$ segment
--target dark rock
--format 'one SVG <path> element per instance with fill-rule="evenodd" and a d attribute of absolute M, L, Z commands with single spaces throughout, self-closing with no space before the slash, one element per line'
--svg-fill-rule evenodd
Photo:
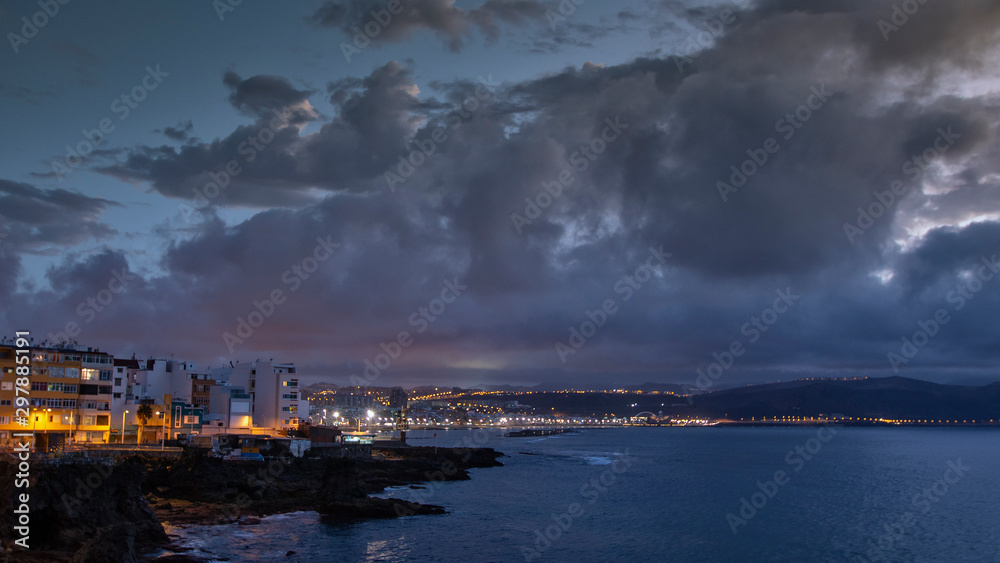
<path fill-rule="evenodd" d="M 135 551 L 135 543 L 136 527 L 130 523 L 121 523 L 99 530 L 73 555 L 72 563 L 103 563 L 112 561 L 124 563 L 138 563 Z"/>
<path fill-rule="evenodd" d="M 348 502 L 341 502 L 324 505 L 320 511 L 324 518 L 338 520 L 363 518 L 372 519 L 393 518 L 418 515 L 438 515 L 447 513 L 442 506 L 420 504 L 396 499 L 369 498 L 371 497 Z"/>
<path fill-rule="evenodd" d="M 101 560 L 94 553 L 110 554 L 116 550 L 132 551 L 136 545 L 163 545 L 169 540 L 161 525 L 146 503 L 141 486 L 143 469 L 140 461 L 126 461 L 112 465 L 98 462 L 88 463 L 39 464 L 33 468 L 31 488 L 32 512 L 45 516 L 32 521 L 31 537 L 33 550 L 63 550 L 78 554 L 81 560 Z M 15 465 L 0 461 L 0 498 L 13 498 Z M 11 512 L 0 510 L 0 530 L 9 529 Z M 97 538 L 106 538 L 105 542 L 98 542 Z M 106 560 L 129 560 L 114 558 Z"/>

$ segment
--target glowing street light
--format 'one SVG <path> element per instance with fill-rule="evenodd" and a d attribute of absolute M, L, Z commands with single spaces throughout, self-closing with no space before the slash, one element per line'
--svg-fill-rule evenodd
<path fill-rule="evenodd" d="M 124 444 L 125 432 L 125 418 L 126 414 L 130 412 L 129 410 L 124 410 L 123 414 L 122 423 L 121 439 L 121 443 Z"/>
<path fill-rule="evenodd" d="M 161 450 L 165 450 L 165 437 L 166 433 L 164 427 L 164 422 L 161 418 Z M 156 411 L 156 413 L 155 413 L 158 417 L 161 415 L 160 411 Z"/>

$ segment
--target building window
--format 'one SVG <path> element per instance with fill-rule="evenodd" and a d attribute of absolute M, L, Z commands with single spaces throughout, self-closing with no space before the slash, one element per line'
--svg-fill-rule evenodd
<path fill-rule="evenodd" d="M 11 423 L 11 417 L 9 416 L 0 416 L 0 425 L 7 425 Z"/>
<path fill-rule="evenodd" d="M 93 381 L 98 379 L 99 374 L 99 370 L 91 369 L 82 369 L 80 379 L 86 381 Z"/>
<path fill-rule="evenodd" d="M 90 426 L 95 425 L 96 416 L 92 415 L 84 415 L 83 418 L 83 425 L 86 426 Z"/>
<path fill-rule="evenodd" d="M 121 386 L 122 382 L 122 378 L 119 377 L 114 379 L 114 386 L 119 387 Z"/>
<path fill-rule="evenodd" d="M 6 381 L 1 383 L 0 384 L 0 390 L 8 391 L 13 390 L 13 382 Z"/>
<path fill-rule="evenodd" d="M 12 400 L 7 399 L 3 399 L 1 400 L 0 401 L 0 406 L 11 406 L 12 404 Z"/>
<path fill-rule="evenodd" d="M 183 418 L 183 424 L 198 424 L 198 416 L 196 415 L 184 415 Z"/>

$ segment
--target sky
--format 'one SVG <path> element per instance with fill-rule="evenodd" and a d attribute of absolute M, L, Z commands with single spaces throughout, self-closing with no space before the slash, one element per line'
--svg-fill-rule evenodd
<path fill-rule="evenodd" d="M 75 341 L 120 355 L 175 357 L 208 367 L 260 358 L 295 363 L 311 380 L 370 385 L 562 385 L 579 387 L 661 382 L 708 389 L 807 377 L 907 377 L 979 385 L 1000 379 L 1000 153 L 1000 4 L 988 1 L 757 0 L 732 2 L 673 0 L 444 0 L 264 2 L 43 2 L 0 1 L 0 126 L 0 325 L 5 333 L 29 329 L 36 342 Z"/>

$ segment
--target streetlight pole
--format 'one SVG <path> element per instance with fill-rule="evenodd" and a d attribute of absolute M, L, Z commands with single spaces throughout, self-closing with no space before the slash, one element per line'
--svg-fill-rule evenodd
<path fill-rule="evenodd" d="M 121 444 L 124 445 L 125 441 L 125 416 L 130 412 L 127 409 L 123 411 L 122 425 L 121 436 Z"/>
<path fill-rule="evenodd" d="M 161 450 L 165 450 L 165 437 L 166 435 L 164 425 L 164 421 L 162 416 L 160 420 L 161 424 Z M 161 413 L 158 411 L 156 411 L 156 414 L 159 418 Z"/>

